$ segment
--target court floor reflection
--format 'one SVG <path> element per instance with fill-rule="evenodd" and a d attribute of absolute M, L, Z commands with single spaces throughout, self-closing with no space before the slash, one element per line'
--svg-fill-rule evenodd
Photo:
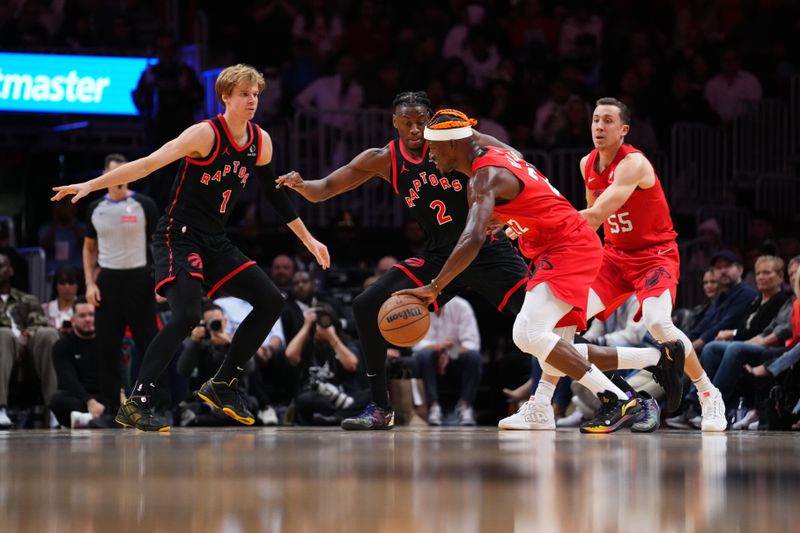
<path fill-rule="evenodd" d="M 360 433 L 298 428 L 175 430 L 169 434 L 147 434 L 130 431 L 0 432 L 0 531 L 177 531 L 376 532 L 636 531 L 798 531 L 800 527 L 800 433 L 737 433 L 702 435 L 698 432 L 662 432 L 651 434 L 582 435 L 574 431 L 542 432 L 499 432 L 491 428 L 463 429 L 397 429 L 390 432 Z"/>

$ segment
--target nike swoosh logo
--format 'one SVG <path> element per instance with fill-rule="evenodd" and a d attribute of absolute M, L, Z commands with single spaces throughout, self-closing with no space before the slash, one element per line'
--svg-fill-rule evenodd
<path fill-rule="evenodd" d="M 378 374 L 371 374 L 367 373 L 367 377 L 374 377 Z"/>
<path fill-rule="evenodd" d="M 672 250 L 669 247 L 668 249 L 656 251 L 658 255 L 662 255 Z"/>
<path fill-rule="evenodd" d="M 591 177 L 586 181 L 590 182 L 595 180 L 597 178 Z"/>

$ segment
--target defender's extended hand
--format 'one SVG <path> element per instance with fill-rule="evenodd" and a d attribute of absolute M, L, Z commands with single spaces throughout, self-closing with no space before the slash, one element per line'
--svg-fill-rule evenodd
<path fill-rule="evenodd" d="M 300 189 L 304 186 L 304 181 L 302 177 L 297 171 L 291 171 L 286 174 L 279 176 L 276 180 L 276 188 L 287 187 L 296 190 Z"/>
<path fill-rule="evenodd" d="M 393 295 L 411 295 L 416 297 L 423 301 L 427 305 L 429 305 L 435 301 L 438 296 L 438 291 L 430 284 L 425 286 L 412 289 L 406 289 L 395 292 Z"/>
<path fill-rule="evenodd" d="M 315 239 L 312 238 L 307 242 L 305 244 L 307 248 L 314 256 L 319 265 L 324 269 L 328 269 L 330 266 L 330 256 L 327 247 L 323 244 Z"/>
<path fill-rule="evenodd" d="M 73 184 L 62 186 L 53 187 L 52 190 L 57 192 L 52 198 L 51 196 L 51 201 L 56 202 L 69 195 L 74 195 L 70 202 L 74 204 L 79 200 L 89 194 L 91 190 L 86 182 L 83 183 Z"/>

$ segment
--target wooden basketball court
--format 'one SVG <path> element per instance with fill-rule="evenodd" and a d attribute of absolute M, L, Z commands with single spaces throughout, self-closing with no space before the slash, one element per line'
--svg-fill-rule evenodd
<path fill-rule="evenodd" d="M 779 532 L 800 531 L 800 433 L 763 432 L 710 434 L 664 431 L 653 434 L 580 435 L 575 429 L 552 432 L 499 432 L 493 428 L 459 429 L 400 428 L 387 432 L 360 433 L 305 428 L 174 429 L 171 433 L 150 434 L 129 430 L 35 431 L 0 432 L 0 531 L 163 532 L 187 531 L 362 532 L 552 532 L 754 531 Z"/>

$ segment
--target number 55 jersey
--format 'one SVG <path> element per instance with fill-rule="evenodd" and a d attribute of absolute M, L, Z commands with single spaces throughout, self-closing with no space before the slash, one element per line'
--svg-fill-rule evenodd
<path fill-rule="evenodd" d="M 603 264 L 596 280 L 592 287 L 605 305 L 605 310 L 597 317 L 605 319 L 634 292 L 640 304 L 640 310 L 634 319 L 638 320 L 641 314 L 641 305 L 646 298 L 661 295 L 665 290 L 669 290 L 674 305 L 680 269 L 680 260 L 670 213 L 660 181 L 654 169 L 655 184 L 647 189 L 636 189 L 619 209 L 604 222 L 605 242 Z M 616 167 L 629 153 L 642 153 L 632 146 L 622 144 L 611 164 L 601 173 L 596 172 L 596 162 L 599 154 L 596 149 L 589 153 L 584 171 L 584 179 L 586 187 L 596 199 L 613 183 Z"/>

